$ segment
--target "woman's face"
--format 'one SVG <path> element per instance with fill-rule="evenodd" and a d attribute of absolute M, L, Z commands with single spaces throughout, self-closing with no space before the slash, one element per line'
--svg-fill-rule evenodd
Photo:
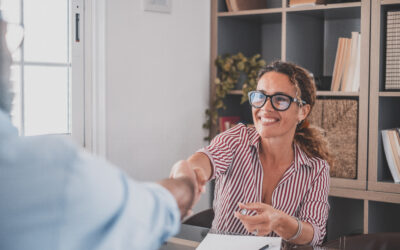
<path fill-rule="evenodd" d="M 252 114 L 255 127 L 262 138 L 271 138 L 286 137 L 292 139 L 294 135 L 298 122 L 305 119 L 309 111 L 309 105 L 303 105 L 301 108 L 296 102 L 292 102 L 289 108 L 284 111 L 277 111 L 272 107 L 270 98 L 269 97 L 264 106 L 260 108 L 252 108 Z M 264 94 L 271 95 L 278 93 L 282 93 L 290 96 L 296 99 L 296 88 L 290 81 L 287 75 L 272 71 L 264 74 L 259 81 L 257 86 L 257 90 L 263 92 Z"/>

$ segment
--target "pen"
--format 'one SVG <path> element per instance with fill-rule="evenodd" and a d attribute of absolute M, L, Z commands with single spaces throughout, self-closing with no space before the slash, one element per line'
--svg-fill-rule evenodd
<path fill-rule="evenodd" d="M 269 248 L 269 244 L 266 244 L 266 245 L 260 248 L 259 250 L 265 250 Z"/>

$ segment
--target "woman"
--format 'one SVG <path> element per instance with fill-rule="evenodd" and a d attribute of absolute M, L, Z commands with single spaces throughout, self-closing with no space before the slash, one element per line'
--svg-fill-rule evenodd
<path fill-rule="evenodd" d="M 306 70 L 294 64 L 278 61 L 267 66 L 259 72 L 257 90 L 249 93 L 249 101 L 252 106 L 252 114 L 255 127 L 250 128 L 240 124 L 216 136 L 208 146 L 194 154 L 186 161 L 180 161 L 176 165 L 187 164 L 195 169 L 200 186 L 208 180 L 215 178 L 216 182 L 213 207 L 215 215 L 212 228 L 221 231 L 246 234 L 278 236 L 294 244 L 307 244 L 316 245 L 321 244 L 326 233 L 325 229 L 329 208 L 328 200 L 329 184 L 329 164 L 332 160 L 327 148 L 327 144 L 319 130 L 310 127 L 306 119 L 311 111 L 316 99 L 315 83 Z M 170 175 L 175 175 L 173 169 Z"/>

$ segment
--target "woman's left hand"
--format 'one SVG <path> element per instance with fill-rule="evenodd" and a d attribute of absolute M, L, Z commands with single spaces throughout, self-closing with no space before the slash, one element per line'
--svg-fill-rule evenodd
<path fill-rule="evenodd" d="M 257 215 L 247 215 L 248 213 L 244 215 L 239 212 L 235 212 L 235 217 L 239 219 L 242 223 L 248 232 L 253 233 L 251 234 L 262 236 L 267 235 L 273 231 L 277 226 L 279 222 L 279 218 L 281 217 L 281 211 L 275 209 L 271 206 L 267 204 L 258 202 L 259 203 L 247 203 L 249 204 L 238 203 L 239 208 L 248 210 L 248 212 L 255 211 Z"/>

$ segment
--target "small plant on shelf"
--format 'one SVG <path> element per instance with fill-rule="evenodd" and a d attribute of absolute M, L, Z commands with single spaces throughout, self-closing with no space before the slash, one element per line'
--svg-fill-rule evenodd
<path fill-rule="evenodd" d="M 217 126 L 218 114 L 219 109 L 226 109 L 224 102 L 224 100 L 229 92 L 235 89 L 238 84 L 243 83 L 242 88 L 242 95 L 241 104 L 248 100 L 248 92 L 256 89 L 257 82 L 256 81 L 258 71 L 267 63 L 257 54 L 249 58 L 240 53 L 232 55 L 227 54 L 222 56 L 220 54 L 215 61 L 217 68 L 217 77 L 215 80 L 215 92 L 216 94 L 215 99 L 211 107 L 205 111 L 207 119 L 202 128 L 210 129 L 213 126 Z M 210 140 L 210 137 L 206 137 L 205 140 Z"/>

